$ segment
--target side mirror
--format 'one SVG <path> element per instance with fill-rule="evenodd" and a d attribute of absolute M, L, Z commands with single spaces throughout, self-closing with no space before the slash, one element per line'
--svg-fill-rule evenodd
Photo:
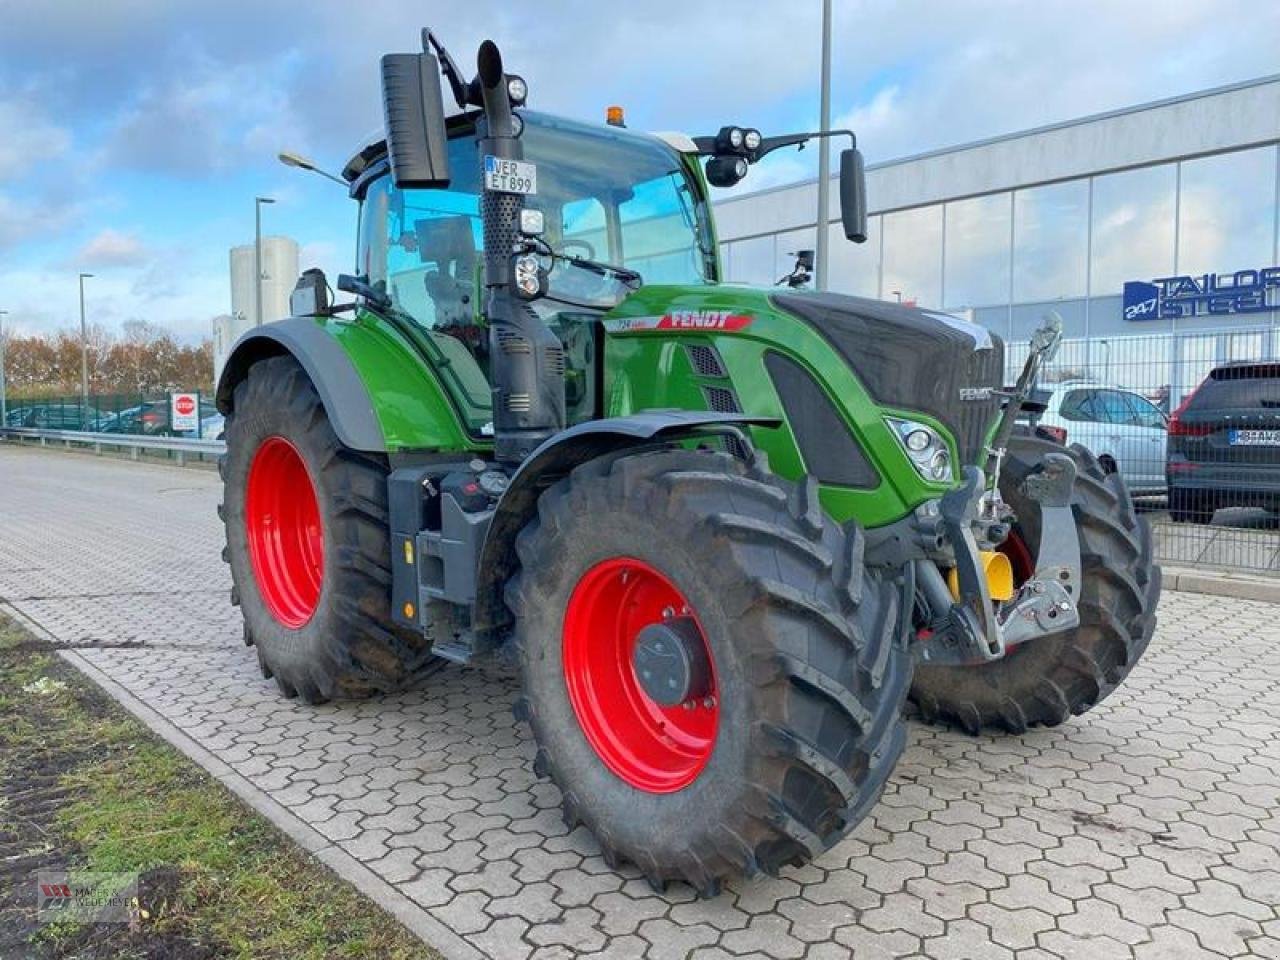
<path fill-rule="evenodd" d="M 438 59 L 430 53 L 416 54 L 390 54 L 383 56 L 381 63 L 386 132 L 393 181 L 397 188 L 446 188 L 449 183 L 447 140 Z"/>
<path fill-rule="evenodd" d="M 856 243 L 864 243 L 867 238 L 867 206 L 865 172 L 863 157 L 857 148 L 842 151 L 840 161 L 840 193 L 842 226 L 846 237 Z"/>

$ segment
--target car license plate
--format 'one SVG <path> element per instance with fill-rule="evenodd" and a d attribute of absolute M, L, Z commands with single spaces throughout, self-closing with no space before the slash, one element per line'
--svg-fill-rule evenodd
<path fill-rule="evenodd" d="M 484 159 L 485 185 L 487 190 L 524 195 L 536 195 L 536 165 L 532 163 L 500 158 L 487 154 Z"/>
<path fill-rule="evenodd" d="M 1235 446 L 1280 446 L 1280 429 L 1231 429 L 1228 435 L 1229 444 Z"/>

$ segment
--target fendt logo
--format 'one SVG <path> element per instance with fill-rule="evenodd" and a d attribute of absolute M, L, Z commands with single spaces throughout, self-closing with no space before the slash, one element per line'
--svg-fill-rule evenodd
<path fill-rule="evenodd" d="M 741 330 L 751 325 L 754 320 L 751 316 L 724 311 L 676 311 L 660 316 L 616 318 L 605 321 L 606 330 L 613 333 L 642 332 L 660 330 L 706 330 L 731 332 Z"/>
<path fill-rule="evenodd" d="M 704 329 L 739 330 L 751 324 L 751 318 L 745 315 L 733 314 L 727 311 L 687 311 L 685 312 L 673 312 L 662 317 L 658 325 L 658 329 Z"/>

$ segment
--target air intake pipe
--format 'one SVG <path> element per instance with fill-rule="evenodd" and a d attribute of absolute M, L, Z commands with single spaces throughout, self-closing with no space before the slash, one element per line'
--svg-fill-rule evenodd
<path fill-rule="evenodd" d="M 513 464 L 525 460 L 539 444 L 564 428 L 566 422 L 563 347 L 559 340 L 525 300 L 516 295 L 513 285 L 513 252 L 523 195 L 490 189 L 484 172 L 489 159 L 522 161 L 523 154 L 499 49 L 487 39 L 479 49 L 477 66 L 484 116 L 478 149 L 483 189 L 481 199 L 484 251 L 485 312 L 490 326 L 490 349 L 496 459 Z"/>

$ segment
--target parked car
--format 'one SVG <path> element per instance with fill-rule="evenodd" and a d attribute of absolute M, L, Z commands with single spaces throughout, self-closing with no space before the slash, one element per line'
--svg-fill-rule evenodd
<path fill-rule="evenodd" d="M 137 418 L 143 407 L 135 406 L 102 416 L 96 427 L 97 432 L 128 434 L 139 432 L 137 428 Z"/>
<path fill-rule="evenodd" d="M 78 404 L 35 404 L 8 411 L 6 418 L 6 425 L 12 427 L 24 427 L 61 430 L 82 430 L 92 427 L 97 418 L 97 412 Z"/>
<path fill-rule="evenodd" d="M 135 419 L 135 428 L 129 432 L 137 433 L 148 436 L 174 436 L 171 425 L 170 400 L 161 400 L 144 402 L 138 409 Z"/>
<path fill-rule="evenodd" d="M 1259 507 L 1274 511 L 1280 508 L 1280 362 L 1243 361 L 1218 366 L 1181 404 L 1170 419 L 1167 464 L 1170 516 L 1176 522 L 1208 522 L 1216 509 L 1232 506 Z"/>
<path fill-rule="evenodd" d="M 1085 380 L 1043 385 L 1050 395 L 1044 412 L 1039 419 L 1039 427 L 1064 443 L 1079 443 L 1096 455 L 1107 470 L 1119 472 L 1132 493 L 1142 495 L 1162 495 L 1166 492 L 1165 471 L 1167 424 L 1165 414 L 1139 393 L 1122 387 L 1102 385 Z"/>

